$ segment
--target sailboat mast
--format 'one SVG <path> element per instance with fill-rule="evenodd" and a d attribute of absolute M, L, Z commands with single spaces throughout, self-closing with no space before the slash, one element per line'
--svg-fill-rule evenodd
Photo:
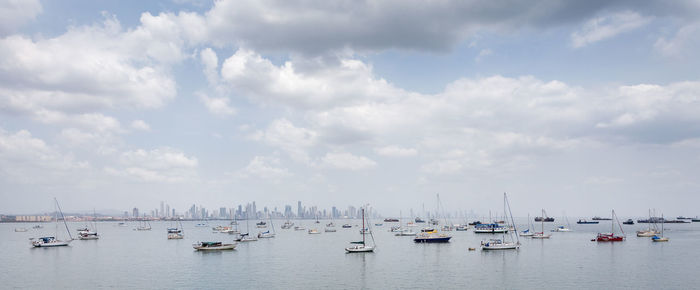
<path fill-rule="evenodd" d="M 518 245 L 520 244 L 519 241 L 519 236 L 517 230 L 517 228 L 514 222 L 514 220 L 511 209 L 506 193 L 504 191 L 504 197 L 505 205 L 506 203 L 508 208 L 508 212 L 510 215 L 511 221 L 513 228 L 513 232 L 514 230 L 517 241 Z M 511 241 L 512 239 L 512 232 L 511 234 Z M 528 220 L 529 218 L 529 213 L 528 215 Z"/>
<path fill-rule="evenodd" d="M 71 240 L 73 240 L 72 236 L 68 227 L 66 221 L 59 204 L 56 198 L 55 197 L 55 201 L 62 218 L 64 222 L 65 227 L 68 233 Z"/>
<path fill-rule="evenodd" d="M 363 247 L 365 244 L 365 232 L 366 234 L 365 225 L 365 210 L 363 206 L 362 211 L 362 233 L 363 243 L 362 241 Z"/>

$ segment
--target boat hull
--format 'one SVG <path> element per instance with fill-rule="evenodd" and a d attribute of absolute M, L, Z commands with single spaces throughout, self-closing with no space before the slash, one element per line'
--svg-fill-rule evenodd
<path fill-rule="evenodd" d="M 221 246 L 212 247 L 194 246 L 193 247 L 194 249 L 198 251 L 211 251 L 230 250 L 234 250 L 236 246 L 236 244 L 225 244 Z"/>
<path fill-rule="evenodd" d="M 415 243 L 447 243 L 450 241 L 451 237 L 417 237 L 413 239 Z"/>
<path fill-rule="evenodd" d="M 61 242 L 43 243 L 33 243 L 31 244 L 35 247 L 55 247 L 68 246 L 70 243 L 70 241 L 59 241 Z"/>
<path fill-rule="evenodd" d="M 482 246 L 482 250 L 514 250 L 519 248 L 519 245 L 498 245 L 494 246 Z"/>
<path fill-rule="evenodd" d="M 374 251 L 374 247 L 366 246 L 357 246 L 355 247 L 349 247 L 344 250 L 349 253 L 359 253 L 372 252 Z"/>

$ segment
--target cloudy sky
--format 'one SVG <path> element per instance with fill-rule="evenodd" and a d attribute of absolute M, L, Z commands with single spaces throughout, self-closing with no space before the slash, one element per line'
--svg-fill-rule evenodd
<path fill-rule="evenodd" d="M 472 209 L 479 213 L 502 209 L 502 193 L 508 191 L 516 216 L 544 208 L 554 215 L 606 215 L 612 207 L 621 215 L 644 215 L 650 206 L 671 215 L 698 215 L 700 199 L 700 57 L 700 4 L 696 1 L 307 1 L 63 1 L 1 0 L 0 13 L 0 213 L 25 213 L 49 209 L 55 195 L 68 210 L 157 208 L 161 199 L 180 211 L 194 202 L 208 207 L 229 206 L 254 200 L 260 205 L 283 207 L 300 201 L 325 207 L 369 203 L 385 214 L 398 214 L 399 210 L 435 208 L 435 193 L 439 193 L 447 211 Z"/>

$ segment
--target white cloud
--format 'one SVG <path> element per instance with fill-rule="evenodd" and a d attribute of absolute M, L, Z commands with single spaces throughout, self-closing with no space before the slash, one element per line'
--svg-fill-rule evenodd
<path fill-rule="evenodd" d="M 663 55 L 669 57 L 676 57 L 680 58 L 687 57 L 693 57 L 698 49 L 700 49 L 700 22 L 695 22 L 684 26 L 679 29 L 674 36 L 669 39 L 665 37 L 661 37 L 654 43 L 654 49 Z"/>
<path fill-rule="evenodd" d="M 150 131 L 150 127 L 145 121 L 141 120 L 133 120 L 131 123 L 131 128 L 136 130 L 145 131 Z"/>
<path fill-rule="evenodd" d="M 336 65 L 330 66 L 305 63 L 308 65 L 302 73 L 292 62 L 287 62 L 278 67 L 252 50 L 239 49 L 236 53 L 224 61 L 221 71 L 222 78 L 233 90 L 243 93 L 256 101 L 263 103 L 280 103 L 302 109 L 307 108 L 327 107 L 345 104 L 361 103 L 369 99 L 378 100 L 387 100 L 402 92 L 382 79 L 371 78 L 372 68 L 363 62 L 351 59 L 340 60 Z"/>
<path fill-rule="evenodd" d="M 612 14 L 592 18 L 582 26 L 579 30 L 572 33 L 571 38 L 572 44 L 574 48 L 579 48 L 600 41 L 614 37 L 617 35 L 633 30 L 648 24 L 651 20 L 651 18 L 643 16 L 636 12 L 630 11 L 625 11 Z"/>
<path fill-rule="evenodd" d="M 105 167 L 105 172 L 114 176 L 129 178 L 147 182 L 165 182 L 172 183 L 196 180 L 197 176 L 198 159 L 194 157 L 188 157 L 182 151 L 172 148 L 166 147 L 162 147 L 148 151 L 141 149 L 123 152 L 119 158 L 122 168 L 116 168 L 109 166 Z"/>
<path fill-rule="evenodd" d="M 309 162 L 308 150 L 316 144 L 318 133 L 312 130 L 305 128 L 296 126 L 286 119 L 276 119 L 263 131 L 258 131 L 251 136 L 255 140 L 265 142 L 266 144 L 280 148 L 289 154 L 292 159 L 302 162 Z"/>
<path fill-rule="evenodd" d="M 21 130 L 13 134 L 0 129 L 0 177 L 7 182 L 25 182 L 29 183 L 44 182 L 35 180 L 38 175 L 42 177 L 39 179 L 48 180 L 53 176 L 62 175 L 70 175 L 76 170 L 89 168 L 89 163 L 82 161 L 76 161 L 72 154 L 68 154 L 60 151 L 54 147 L 47 144 L 44 140 L 34 137 L 29 131 Z"/>
<path fill-rule="evenodd" d="M 354 155 L 350 153 L 344 152 L 329 152 L 321 159 L 322 163 L 322 166 L 327 167 L 338 169 L 350 170 L 354 171 L 372 168 L 378 165 L 376 162 L 366 157 Z"/>
<path fill-rule="evenodd" d="M 405 148 L 397 146 L 391 145 L 393 146 L 387 146 L 373 149 L 378 154 L 383 156 L 396 157 L 408 157 L 417 155 L 417 150 L 413 148 Z"/>
<path fill-rule="evenodd" d="M 266 180 L 278 180 L 278 179 L 290 176 L 291 174 L 288 169 L 280 167 L 280 161 L 277 157 L 273 157 L 255 156 L 246 167 L 239 171 L 236 175 L 241 178 L 252 178 L 250 177 L 258 178 Z"/>
<path fill-rule="evenodd" d="M 484 58 L 493 54 L 493 51 L 489 49 L 482 49 L 479 53 L 475 58 L 475 61 L 478 62 L 479 62 L 484 59 Z"/>
<path fill-rule="evenodd" d="M 225 97 L 218 98 L 214 97 L 209 97 L 202 93 L 198 93 L 199 97 L 202 102 L 208 110 L 212 113 L 216 115 L 223 116 L 230 116 L 235 114 L 236 110 L 230 106 L 230 100 Z"/>
<path fill-rule="evenodd" d="M 38 14 L 42 12 L 42 6 L 39 0 L 6 0 L 4 1 L 0 1 L 0 36 L 12 33 L 18 28 L 26 23 L 35 19 Z"/>

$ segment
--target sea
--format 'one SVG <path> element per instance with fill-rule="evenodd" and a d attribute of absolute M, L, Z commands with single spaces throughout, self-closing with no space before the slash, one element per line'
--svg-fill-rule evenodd
<path fill-rule="evenodd" d="M 174 225 L 170 222 L 151 222 L 152 231 L 135 231 L 136 223 L 119 226 L 117 222 L 100 222 L 96 224 L 100 240 L 74 240 L 68 247 L 32 248 L 29 239 L 57 233 L 54 223 L 43 223 L 44 229 L 33 229 L 30 223 L 0 223 L 0 289 L 99 289 L 106 288 L 127 289 L 334 289 L 558 289 L 700 289 L 700 275 L 697 268 L 700 262 L 700 223 L 666 224 L 664 230 L 670 241 L 666 243 L 654 243 L 648 238 L 636 237 L 635 230 L 646 228 L 647 224 L 622 225 L 627 238 L 624 242 L 602 243 L 591 241 L 598 232 L 611 232 L 611 221 L 602 221 L 596 225 L 571 224 L 572 232 L 552 232 L 551 239 L 537 240 L 520 237 L 521 249 L 505 251 L 482 251 L 479 247 L 482 240 L 504 237 L 500 234 L 475 234 L 473 230 L 448 232 L 454 237 L 447 244 L 415 244 L 411 237 L 397 237 L 389 229 L 392 223 L 371 226 L 376 249 L 373 253 L 346 253 L 344 248 L 350 246 L 349 242 L 361 240 L 361 220 L 335 220 L 337 232 L 323 233 L 327 219 L 317 223 L 307 220 L 293 221 L 308 228 L 316 228 L 322 233 L 314 235 L 292 229 L 280 229 L 281 220 L 274 220 L 276 238 L 238 244 L 234 251 L 205 252 L 195 251 L 191 244 L 201 241 L 232 242 L 235 236 L 212 232 L 212 226 L 229 225 L 227 221 L 209 221 L 208 227 L 195 227 L 196 222 L 183 222 L 185 239 L 168 241 L 166 229 Z M 239 228 L 245 233 L 248 227 L 251 235 L 266 229 L 257 229 L 252 220 L 246 228 L 246 221 L 239 221 Z M 67 223 L 73 237 L 84 223 Z M 518 229 L 528 228 L 526 218 L 516 219 Z M 60 239 L 68 236 L 62 222 L 57 232 Z M 562 223 L 544 223 L 544 230 L 548 232 Z M 28 228 L 28 232 L 13 232 L 18 227 Z M 345 223 L 353 225 L 348 229 L 340 228 Z M 538 232 L 543 225 L 536 223 L 534 227 Z"/>

